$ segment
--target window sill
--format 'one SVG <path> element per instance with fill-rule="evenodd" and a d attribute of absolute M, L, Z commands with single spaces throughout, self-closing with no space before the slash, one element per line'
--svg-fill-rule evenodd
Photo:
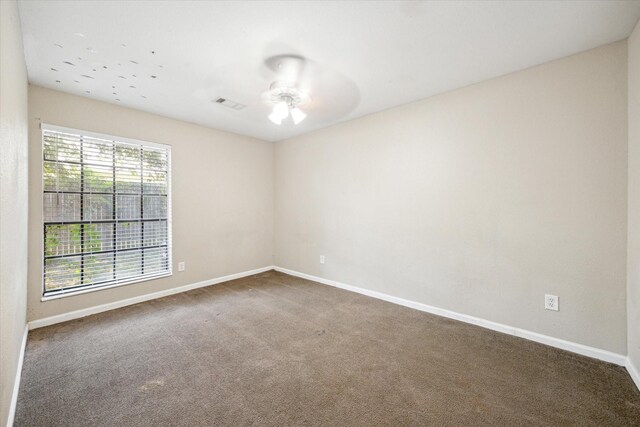
<path fill-rule="evenodd" d="M 53 291 L 42 296 L 40 300 L 42 302 L 73 296 L 119 287 L 138 283 L 172 276 L 172 271 L 171 271 L 141 278 L 137 278 L 117 283 L 75 290 L 61 291 Z"/>

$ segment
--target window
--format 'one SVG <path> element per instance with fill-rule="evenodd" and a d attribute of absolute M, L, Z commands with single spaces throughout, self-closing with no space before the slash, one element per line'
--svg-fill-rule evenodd
<path fill-rule="evenodd" d="M 170 191 L 170 146 L 56 127 L 42 124 L 43 153 L 43 286 L 45 298 L 130 283 L 171 274 Z"/>

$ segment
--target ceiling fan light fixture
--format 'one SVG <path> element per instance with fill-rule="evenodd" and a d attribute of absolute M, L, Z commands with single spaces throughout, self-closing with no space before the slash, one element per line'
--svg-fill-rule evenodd
<path fill-rule="evenodd" d="M 306 118 L 306 114 L 303 112 L 298 108 L 295 108 L 291 110 L 291 116 L 294 122 L 294 124 L 298 124 Z"/>
<path fill-rule="evenodd" d="M 264 103 L 273 107 L 273 112 L 269 115 L 269 119 L 276 124 L 280 125 L 290 114 L 294 124 L 297 124 L 306 118 L 306 114 L 299 109 L 298 106 L 308 103 L 310 99 L 309 95 L 297 88 L 294 83 L 282 81 L 274 81 L 271 85 L 269 90 L 261 95 Z"/>
<path fill-rule="evenodd" d="M 281 125 L 282 119 L 282 117 L 281 117 L 274 112 L 268 116 L 270 120 L 274 123 L 278 125 Z"/>
<path fill-rule="evenodd" d="M 278 115 L 281 119 L 285 119 L 289 114 L 289 106 L 285 100 L 283 100 L 275 105 L 272 113 Z"/>
<path fill-rule="evenodd" d="M 283 100 L 275 105 L 273 109 L 273 112 L 269 115 L 269 119 L 275 124 L 280 125 L 283 119 L 287 118 L 289 114 L 289 107 L 287 103 Z"/>

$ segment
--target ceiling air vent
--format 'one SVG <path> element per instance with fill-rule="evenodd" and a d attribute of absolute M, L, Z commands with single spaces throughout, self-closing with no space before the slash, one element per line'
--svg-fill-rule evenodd
<path fill-rule="evenodd" d="M 229 108 L 236 110 L 241 110 L 247 106 L 233 101 L 232 101 L 228 99 L 219 97 L 214 101 L 217 103 Z"/>

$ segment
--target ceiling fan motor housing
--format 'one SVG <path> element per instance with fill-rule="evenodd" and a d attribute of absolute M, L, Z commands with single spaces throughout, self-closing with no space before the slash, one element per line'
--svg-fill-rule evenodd
<path fill-rule="evenodd" d="M 275 105 L 283 101 L 293 108 L 308 103 L 311 99 L 309 95 L 301 91 L 297 88 L 295 83 L 280 81 L 275 81 L 270 86 L 269 90 L 263 93 L 262 98 L 263 102 L 268 105 Z"/>

